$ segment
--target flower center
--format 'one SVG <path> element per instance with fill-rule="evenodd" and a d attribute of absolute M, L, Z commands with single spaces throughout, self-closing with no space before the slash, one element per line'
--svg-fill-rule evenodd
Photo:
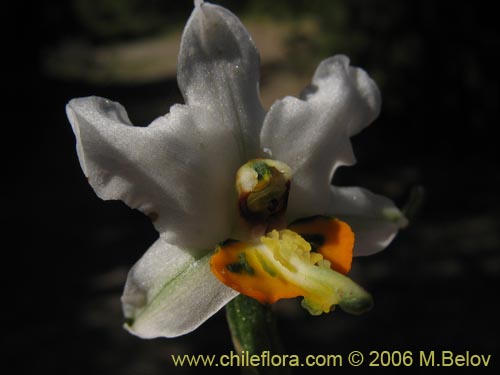
<path fill-rule="evenodd" d="M 236 178 L 236 188 L 238 195 L 238 204 L 241 223 L 245 230 L 250 230 L 250 236 L 256 237 L 267 232 L 272 229 L 285 228 L 284 216 L 286 211 L 290 186 L 291 172 L 290 168 L 285 164 L 281 162 L 269 159 L 253 159 L 246 163 L 237 171 Z"/>
<path fill-rule="evenodd" d="M 370 308 L 372 303 L 371 296 L 346 276 L 351 266 L 354 235 L 348 224 L 337 219 L 323 216 L 314 216 L 296 221 L 286 228 L 285 216 L 291 179 L 291 169 L 284 163 L 268 159 L 254 159 L 243 165 L 238 171 L 236 177 L 236 185 L 240 220 L 235 236 L 238 240 L 230 239 L 219 245 L 210 261 L 211 270 L 218 279 L 226 285 L 263 303 L 273 303 L 283 298 L 304 297 L 302 304 L 311 314 L 316 315 L 333 310 L 335 305 L 340 305 L 343 310 L 356 314 L 363 312 Z"/>

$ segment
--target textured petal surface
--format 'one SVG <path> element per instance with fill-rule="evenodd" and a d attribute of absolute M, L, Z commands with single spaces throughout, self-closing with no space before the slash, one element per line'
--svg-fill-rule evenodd
<path fill-rule="evenodd" d="M 218 125 L 217 119 L 211 112 L 198 107 L 173 106 L 169 114 L 159 118 L 147 127 L 132 126 L 123 107 L 117 103 L 98 97 L 73 99 L 67 106 L 67 113 L 77 139 L 77 150 L 82 169 L 99 197 L 103 199 L 121 200 L 149 215 L 163 238 L 169 242 L 189 249 L 212 250 L 220 240 L 228 237 L 233 219 L 234 174 L 241 163 L 237 157 L 237 148 L 231 134 Z"/>
<path fill-rule="evenodd" d="M 354 256 L 364 256 L 373 254 L 382 250 L 390 243 L 399 230 L 407 225 L 407 220 L 400 210 L 395 206 L 391 200 L 383 196 L 375 194 L 365 189 L 357 187 L 337 187 L 333 186 L 331 189 L 331 198 L 330 205 L 328 209 L 330 215 L 334 216 L 346 221 L 351 227 L 355 235 Z"/>
<path fill-rule="evenodd" d="M 238 145 L 241 159 L 246 160 L 260 156 L 259 135 L 264 115 L 264 111 L 260 103 L 258 91 L 259 73 L 259 55 L 249 34 L 237 17 L 226 9 L 212 4 L 198 2 L 184 30 L 178 63 L 178 83 L 187 105 L 199 105 L 212 109 L 218 116 L 219 126 L 229 129 Z"/>
<path fill-rule="evenodd" d="M 219 282 L 211 272 L 209 265 L 210 254 L 197 260 L 183 249 L 169 244 L 159 238 L 149 249 L 130 271 L 128 277 L 122 299 L 124 314 L 127 320 L 126 328 L 132 333 L 143 338 L 166 337 L 175 337 L 191 332 L 204 322 L 239 293 Z"/>
<path fill-rule="evenodd" d="M 261 142 L 263 147 L 270 150 L 272 158 L 286 163 L 292 168 L 293 176 L 289 204 L 289 215 L 291 219 L 325 213 L 325 207 L 329 207 L 331 181 L 335 168 L 342 165 L 353 165 L 355 160 L 349 138 L 371 123 L 379 113 L 381 100 L 377 86 L 363 70 L 349 66 L 347 57 L 339 55 L 330 58 L 322 62 L 317 69 L 310 86 L 304 90 L 301 99 L 288 97 L 275 103 L 266 117 L 261 134 Z"/>

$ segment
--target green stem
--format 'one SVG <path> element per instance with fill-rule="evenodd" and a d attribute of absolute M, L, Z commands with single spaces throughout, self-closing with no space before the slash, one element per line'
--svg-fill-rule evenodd
<path fill-rule="evenodd" d="M 270 356 L 275 355 L 280 355 L 284 353 L 277 331 L 275 318 L 269 306 L 260 303 L 252 298 L 242 295 L 240 295 L 226 305 L 226 316 L 231 333 L 233 344 L 237 353 L 247 352 L 249 356 L 256 355 L 260 356 L 262 352 L 269 351 Z M 256 375 L 279 374 L 289 374 L 289 369 L 286 367 L 274 367 L 261 366 L 242 368 L 242 373 Z"/>

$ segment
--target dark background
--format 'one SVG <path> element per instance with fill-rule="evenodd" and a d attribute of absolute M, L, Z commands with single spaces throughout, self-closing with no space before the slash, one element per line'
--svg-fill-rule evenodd
<path fill-rule="evenodd" d="M 364 186 L 393 198 L 401 207 L 407 202 L 412 187 L 423 186 L 426 196 L 417 214 L 384 253 L 356 260 L 352 276 L 374 294 L 375 310 L 361 317 L 352 317 L 340 312 L 312 318 L 291 302 L 277 305 L 278 325 L 288 352 L 293 354 L 338 353 L 377 350 L 449 350 L 493 355 L 490 367 L 480 371 L 491 374 L 499 365 L 498 289 L 500 272 L 500 213 L 497 138 L 499 91 L 497 72 L 500 42 L 496 14 L 484 2 L 390 1 L 299 1 L 287 6 L 285 1 L 266 1 L 220 2 L 239 15 L 268 15 L 292 18 L 307 14 L 315 16 L 323 37 L 308 41 L 291 34 L 289 71 L 305 69 L 329 55 L 340 52 L 348 54 L 355 65 L 364 67 L 379 82 L 384 100 L 382 114 L 374 124 L 353 139 L 358 165 L 338 172 L 336 184 Z M 173 29 L 184 23 L 192 8 L 190 1 L 177 3 L 124 1 L 113 14 L 107 1 L 76 1 L 41 3 L 35 8 L 12 11 L 4 52 L 7 99 L 4 103 L 3 175 L 5 210 L 2 216 L 4 296 L 2 341 L 6 358 L 15 369 L 78 374 L 132 374 L 203 373 L 205 369 L 173 368 L 169 354 L 226 354 L 232 348 L 222 311 L 195 332 L 177 339 L 140 340 L 123 331 L 119 299 L 127 271 L 157 236 L 147 218 L 117 202 L 102 202 L 94 195 L 78 165 L 73 134 L 64 112 L 65 102 L 74 97 L 96 94 L 123 103 L 134 123 L 145 124 L 167 111 L 170 105 L 181 100 L 174 77 L 134 84 L 91 83 L 47 74 L 43 69 L 46 53 L 63 41 L 79 38 L 97 46 L 151 35 L 167 25 Z M 263 83 L 269 81 L 278 66 L 262 66 Z M 404 370 L 413 373 L 444 372 L 444 368 L 420 369 L 415 366 Z M 297 57 L 293 52 L 300 46 L 302 54 Z M 326 370 L 349 372 L 352 368 Z"/>

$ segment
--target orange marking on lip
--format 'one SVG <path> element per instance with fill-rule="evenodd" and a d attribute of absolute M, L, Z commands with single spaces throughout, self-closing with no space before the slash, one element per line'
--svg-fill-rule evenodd
<path fill-rule="evenodd" d="M 280 299 L 301 296 L 305 294 L 304 290 L 290 283 L 280 276 L 279 269 L 273 275 L 272 265 L 266 265 L 264 260 L 259 258 L 258 252 L 252 245 L 242 242 L 230 241 L 230 242 L 220 246 L 210 260 L 210 265 L 212 272 L 221 282 L 243 294 L 251 297 L 262 303 L 274 303 Z"/>
<path fill-rule="evenodd" d="M 348 224 L 338 219 L 324 216 L 314 216 L 307 218 L 298 220 L 290 225 L 289 229 L 297 233 L 310 243 L 314 251 L 319 253 L 326 259 L 330 261 L 332 269 L 343 274 L 347 274 L 351 270 L 354 241 L 354 234 Z"/>

